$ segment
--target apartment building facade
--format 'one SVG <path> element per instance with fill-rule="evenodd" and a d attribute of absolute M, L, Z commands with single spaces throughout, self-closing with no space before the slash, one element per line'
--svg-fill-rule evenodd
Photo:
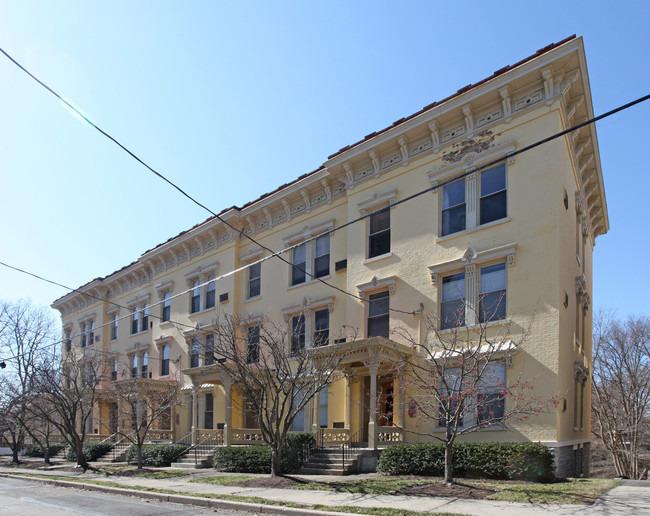
<path fill-rule="evenodd" d="M 369 448 L 428 439 L 414 429 L 406 392 L 390 374 L 390 348 L 404 343 L 403 334 L 422 340 L 425 314 L 433 314 L 444 332 L 448 314 L 462 306 L 467 329 L 479 322 L 478 298 L 498 294 L 489 322 L 507 322 L 515 333 L 532 327 L 525 344 L 512 361 L 498 366 L 504 382 L 522 375 L 535 379 L 535 395 L 561 398 L 558 407 L 527 420 L 467 435 L 467 440 L 540 441 L 554 449 L 560 475 L 587 473 L 590 436 L 591 307 L 592 255 L 596 237 L 608 231 L 608 217 L 595 127 L 590 125 L 522 153 L 497 160 L 594 116 L 582 38 L 571 37 L 415 113 L 332 154 L 319 168 L 243 206 L 222 211 L 220 217 L 259 243 L 253 242 L 214 217 L 149 250 L 131 264 L 55 301 L 53 307 L 61 311 L 65 338 L 71 340 L 71 353 L 94 347 L 110 358 L 110 381 L 136 376 L 147 382 L 179 381 L 185 399 L 156 431 L 156 438 L 175 440 L 192 431 L 222 432 L 227 445 L 259 442 L 259 434 L 236 389 L 220 375 L 212 351 L 220 317 L 235 315 L 250 318 L 243 332 L 254 350 L 259 315 L 287 326 L 287 346 L 333 346 L 355 338 L 355 348 L 337 380 L 294 421 L 295 430 L 322 431 L 332 443 L 363 430 Z M 127 424 L 115 399 L 98 403 L 90 432 L 106 436 Z M 298 245 L 285 256 L 294 266 L 269 257 L 268 249 L 277 250 Z M 389 398 L 402 401 L 384 409 L 378 403 Z M 399 202 L 425 190 L 429 191 L 404 202 Z"/>

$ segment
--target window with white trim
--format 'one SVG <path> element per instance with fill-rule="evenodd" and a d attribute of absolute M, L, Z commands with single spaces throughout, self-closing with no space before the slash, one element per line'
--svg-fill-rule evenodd
<path fill-rule="evenodd" d="M 380 211 L 370 215 L 369 220 L 368 253 L 368 258 L 371 258 L 389 253 L 391 248 L 390 241 L 391 232 L 390 227 L 391 223 L 390 218 L 390 207 L 386 207 Z"/>
<path fill-rule="evenodd" d="M 163 294 L 162 306 L 161 311 L 161 318 L 162 322 L 166 322 L 170 320 L 171 312 L 171 291 L 165 291 Z"/>
<path fill-rule="evenodd" d="M 314 311 L 314 326 L 313 343 L 314 347 L 326 346 L 329 342 L 329 308 Z"/>
<path fill-rule="evenodd" d="M 191 340 L 190 352 L 189 363 L 189 368 L 194 368 L 199 367 L 200 345 L 200 339 L 197 337 L 193 337 Z"/>
<path fill-rule="evenodd" d="M 131 335 L 132 335 L 149 330 L 149 311 L 148 298 L 145 297 L 133 302 L 131 306 L 132 313 L 131 318 L 131 330 L 130 328 Z"/>
<path fill-rule="evenodd" d="M 288 236 L 284 240 L 285 245 L 290 246 L 311 238 L 313 239 L 299 245 L 292 250 L 289 282 L 290 286 L 300 285 L 315 279 L 330 275 L 330 235 L 326 232 L 334 226 L 334 218 L 321 224 L 306 227 L 301 231 Z"/>
<path fill-rule="evenodd" d="M 246 298 L 250 299 L 261 295 L 261 262 L 257 262 L 249 266 L 247 270 L 248 277 L 247 284 Z"/>
<path fill-rule="evenodd" d="M 119 317 L 117 312 L 116 312 L 111 315 L 110 333 L 110 340 L 116 340 L 118 337 L 118 327 Z"/>
<path fill-rule="evenodd" d="M 477 411 L 476 415 L 478 424 L 498 423 L 502 421 L 505 414 L 505 402 L 506 368 L 504 362 L 494 362 L 496 363 L 481 364 L 481 377 L 479 380 L 479 390 L 476 402 Z"/>
<path fill-rule="evenodd" d="M 368 298 L 368 309 L 367 332 L 368 338 L 377 336 L 389 338 L 389 324 L 390 320 L 389 307 L 389 290 L 370 294 Z"/>
<path fill-rule="evenodd" d="M 206 309 L 214 308 L 216 299 L 216 280 L 215 282 L 216 275 L 210 274 L 207 279 L 209 283 L 206 285 L 205 308 Z"/>
<path fill-rule="evenodd" d="M 302 314 L 292 317 L 291 324 L 291 354 L 295 355 L 299 353 L 304 350 L 305 346 L 305 318 L 303 314 Z"/>
<path fill-rule="evenodd" d="M 201 280 L 197 279 L 192 282 L 192 289 L 190 293 L 190 313 L 198 313 L 201 309 L 201 304 L 200 300 L 201 294 L 200 281 Z"/>
<path fill-rule="evenodd" d="M 163 344 L 160 348 L 160 353 L 161 359 L 160 361 L 161 365 L 160 376 L 168 376 L 170 373 L 170 363 L 169 365 L 170 357 L 170 344 Z"/>
<path fill-rule="evenodd" d="M 472 173 L 458 180 L 448 184 L 442 188 L 441 211 L 441 222 L 440 235 L 445 236 L 507 218 L 507 203 L 506 164 L 503 163 L 478 173 Z"/>
<path fill-rule="evenodd" d="M 253 364 L 259 362 L 260 342 L 260 325 L 254 325 L 247 328 L 247 364 Z"/>

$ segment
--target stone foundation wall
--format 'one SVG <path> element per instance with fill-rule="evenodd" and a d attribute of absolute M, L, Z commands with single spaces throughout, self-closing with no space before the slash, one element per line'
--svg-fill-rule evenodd
<path fill-rule="evenodd" d="M 555 462 L 555 475 L 561 478 L 574 477 L 588 477 L 590 473 L 590 453 L 591 449 L 589 441 L 584 443 L 554 448 L 550 448 L 554 452 Z"/>

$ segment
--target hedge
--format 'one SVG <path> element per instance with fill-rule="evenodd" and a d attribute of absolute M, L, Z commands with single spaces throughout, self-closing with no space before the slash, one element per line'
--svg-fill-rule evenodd
<path fill-rule="evenodd" d="M 83 445 L 83 455 L 87 462 L 94 461 L 98 459 L 110 451 L 114 444 L 110 442 L 101 442 L 97 443 L 87 443 Z M 76 450 L 69 448 L 67 455 L 67 460 L 73 462 L 77 460 Z"/>
<path fill-rule="evenodd" d="M 181 444 L 146 444 L 142 446 L 142 457 L 144 466 L 165 467 L 170 465 L 188 446 Z M 137 463 L 138 458 L 137 447 L 134 445 L 129 447 L 126 453 L 126 461 L 130 463 Z"/>
<path fill-rule="evenodd" d="M 237 446 L 220 448 L 215 451 L 213 465 L 218 471 L 244 473 L 270 473 L 272 452 L 270 446 L 257 446 Z M 297 471 L 306 461 L 305 448 L 313 443 L 313 434 L 306 432 L 294 432 L 287 434 L 282 459 L 282 473 L 291 473 Z"/>
<path fill-rule="evenodd" d="M 44 458 L 44 449 L 40 444 L 33 443 L 26 446 L 24 450 L 24 454 L 29 457 L 37 457 Z M 49 454 L 50 458 L 62 450 L 66 445 L 63 443 L 58 443 L 49 446 Z"/>
<path fill-rule="evenodd" d="M 452 453 L 453 475 L 459 477 L 502 479 L 548 480 L 553 477 L 553 456 L 548 447 L 538 443 L 472 442 L 458 442 L 453 444 Z M 395 444 L 383 450 L 378 462 L 377 472 L 389 475 L 405 475 L 440 476 L 444 475 L 444 457 L 445 447 L 443 443 Z"/>

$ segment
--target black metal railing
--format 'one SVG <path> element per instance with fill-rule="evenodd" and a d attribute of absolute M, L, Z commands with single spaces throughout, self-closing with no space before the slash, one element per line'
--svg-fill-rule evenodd
<path fill-rule="evenodd" d="M 190 449 L 194 454 L 194 462 L 195 466 L 199 464 L 209 454 L 214 451 L 217 446 L 223 446 L 224 441 L 223 430 L 217 430 L 217 431 L 210 433 Z"/>
<path fill-rule="evenodd" d="M 367 429 L 362 428 L 350 436 L 346 442 L 341 445 L 342 455 L 342 467 L 344 472 L 348 463 L 351 464 L 353 460 L 354 450 L 361 448 L 367 439 Z"/>

